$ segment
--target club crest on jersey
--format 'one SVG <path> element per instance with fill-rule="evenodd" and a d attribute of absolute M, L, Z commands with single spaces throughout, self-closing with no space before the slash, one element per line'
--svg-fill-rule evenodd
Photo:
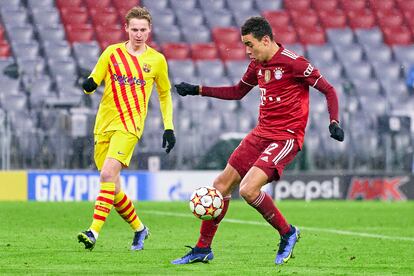
<path fill-rule="evenodd" d="M 271 77 L 271 71 L 269 70 L 265 70 L 264 79 L 266 83 L 270 81 Z"/>
<path fill-rule="evenodd" d="M 282 77 L 284 72 L 282 68 L 280 67 L 278 67 L 274 69 L 274 75 L 276 80 L 280 80 Z"/>
<path fill-rule="evenodd" d="M 149 73 L 151 70 L 151 65 L 144 63 L 143 67 L 143 71 L 147 73 Z"/>

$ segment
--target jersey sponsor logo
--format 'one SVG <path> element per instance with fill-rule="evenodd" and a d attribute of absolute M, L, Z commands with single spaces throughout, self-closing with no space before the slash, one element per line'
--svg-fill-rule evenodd
<path fill-rule="evenodd" d="M 314 69 L 314 67 L 309 63 L 306 69 L 303 74 L 306 78 L 307 77 L 310 76 Z"/>
<path fill-rule="evenodd" d="M 146 63 L 144 63 L 143 66 L 143 71 L 147 73 L 149 73 L 151 70 L 151 65 L 150 65 Z"/>
<path fill-rule="evenodd" d="M 372 200 L 376 199 L 389 200 L 405 200 L 406 198 L 405 194 L 401 191 L 399 187 L 403 185 L 409 181 L 408 177 L 402 176 L 396 177 L 355 177 L 351 179 L 351 184 L 348 190 L 347 199 L 361 199 Z"/>
<path fill-rule="evenodd" d="M 265 88 L 261 88 L 259 87 L 261 93 L 260 98 L 260 105 L 265 105 L 266 97 L 266 90 Z"/>
<path fill-rule="evenodd" d="M 145 86 L 146 82 L 145 80 L 137 78 L 138 77 L 133 76 L 121 75 L 123 76 L 117 75 L 115 72 L 112 76 L 112 80 L 117 82 L 121 85 L 134 85 L 132 84 L 138 85 Z"/>
<path fill-rule="evenodd" d="M 278 67 L 274 69 L 274 75 L 276 80 L 280 80 L 283 76 L 284 71 L 283 70 L 281 67 Z"/>
<path fill-rule="evenodd" d="M 264 79 L 266 83 L 270 81 L 271 77 L 271 73 L 270 70 L 265 70 L 265 75 Z"/>
<path fill-rule="evenodd" d="M 289 57 L 294 60 L 296 60 L 299 56 L 292 52 L 286 49 L 284 49 L 281 53 L 281 54 Z"/>

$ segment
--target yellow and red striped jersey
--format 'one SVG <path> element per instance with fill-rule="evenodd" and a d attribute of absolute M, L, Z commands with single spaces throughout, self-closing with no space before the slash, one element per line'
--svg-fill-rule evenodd
<path fill-rule="evenodd" d="M 173 115 L 172 100 L 170 91 L 171 87 L 168 76 L 168 66 L 165 57 L 154 49 L 148 46 L 145 52 L 137 56 L 130 54 L 127 50 L 124 42 L 122 43 L 114 44 L 107 47 L 100 57 L 90 76 L 99 86 L 104 79 L 105 85 L 104 91 L 96 118 L 94 133 L 96 134 L 108 131 L 121 130 L 127 131 L 136 135 L 140 138 L 143 132 L 148 105 L 154 82 L 158 91 L 161 111 L 165 129 L 174 129 L 173 124 Z"/>

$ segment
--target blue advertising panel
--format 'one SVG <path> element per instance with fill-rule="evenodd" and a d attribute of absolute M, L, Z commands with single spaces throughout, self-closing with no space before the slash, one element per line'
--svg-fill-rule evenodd
<path fill-rule="evenodd" d="M 94 201 L 99 191 L 99 173 L 90 171 L 28 171 L 28 200 L 41 201 Z M 121 185 L 125 192 L 133 200 L 149 200 L 149 190 L 152 180 L 152 174 L 145 172 L 123 172 L 121 175 Z"/>

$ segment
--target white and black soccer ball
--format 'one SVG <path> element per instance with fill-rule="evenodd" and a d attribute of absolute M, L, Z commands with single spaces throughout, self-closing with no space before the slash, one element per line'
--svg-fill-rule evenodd
<path fill-rule="evenodd" d="M 192 194 L 189 203 L 190 209 L 193 214 L 198 218 L 205 220 L 210 220 L 215 218 L 219 216 L 222 211 L 224 204 L 223 197 L 219 191 L 213 187 L 200 187 L 195 190 Z"/>

